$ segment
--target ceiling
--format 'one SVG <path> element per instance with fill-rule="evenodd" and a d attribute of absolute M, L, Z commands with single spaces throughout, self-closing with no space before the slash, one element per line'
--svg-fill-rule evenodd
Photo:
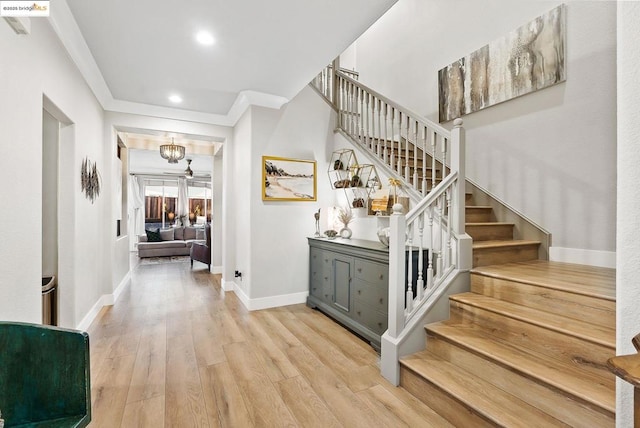
<path fill-rule="evenodd" d="M 324 66 L 345 49 L 397 0 L 180 0 L 113 0 L 100 2 L 95 0 L 66 0 L 68 7 L 86 44 L 98 76 L 87 79 L 101 101 L 107 96 L 118 102 L 126 102 L 148 107 L 159 107 L 226 116 L 243 94 L 252 93 L 276 97 L 284 102 L 294 97 Z M 195 42 L 195 33 L 206 29 L 215 39 L 214 45 L 204 46 Z M 172 94 L 180 95 L 184 101 L 176 105 L 167 98 Z M 90 70 L 86 60 L 74 59 L 82 70 Z M 96 89 L 101 84 L 106 88 Z"/>

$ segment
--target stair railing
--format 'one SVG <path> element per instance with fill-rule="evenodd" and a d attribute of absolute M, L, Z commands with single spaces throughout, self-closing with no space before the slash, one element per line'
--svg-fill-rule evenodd
<path fill-rule="evenodd" d="M 364 85 L 341 70 L 337 59 L 332 66 L 326 68 L 312 84 L 333 103 L 338 115 L 338 130 L 382 164 L 384 171 L 390 176 L 401 180 L 418 202 L 410 212 L 404 215 L 400 204 L 395 204 L 390 220 L 388 329 L 382 337 L 381 364 L 382 373 L 391 383 L 399 384 L 399 361 L 402 343 L 414 329 L 418 313 L 424 315 L 426 311 L 461 272 L 467 272 L 471 267 L 471 240 L 465 231 L 465 133 L 459 118 L 454 121 L 454 127 L 451 131 L 410 111 Z"/>
<path fill-rule="evenodd" d="M 334 76 L 333 69 L 337 69 L 342 73 L 357 81 L 359 77 L 359 73 L 355 71 L 342 68 L 334 63 L 327 66 L 315 77 L 311 83 L 330 103 L 333 103 L 334 97 Z"/>

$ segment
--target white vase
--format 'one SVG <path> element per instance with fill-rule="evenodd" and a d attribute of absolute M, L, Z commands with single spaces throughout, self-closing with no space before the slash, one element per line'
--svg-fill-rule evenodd
<path fill-rule="evenodd" d="M 347 227 L 345 227 L 340 230 L 340 234 L 341 238 L 348 239 L 352 236 L 352 230 Z"/>

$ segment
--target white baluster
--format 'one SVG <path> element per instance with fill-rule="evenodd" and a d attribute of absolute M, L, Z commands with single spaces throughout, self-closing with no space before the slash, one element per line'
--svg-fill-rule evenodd
<path fill-rule="evenodd" d="M 359 127 L 359 139 L 361 143 L 361 144 L 365 145 L 366 143 L 364 136 L 364 116 L 363 101 L 363 97 L 364 93 L 362 89 L 358 88 L 359 103 L 359 121 L 358 119 Z"/>
<path fill-rule="evenodd" d="M 432 159 L 432 177 L 431 190 L 435 189 L 436 183 L 436 162 L 437 140 L 437 135 L 435 131 L 433 131 L 432 134 L 432 138 L 431 145 L 432 149 L 431 153 Z"/>
<path fill-rule="evenodd" d="M 365 92 L 365 98 L 364 96 L 365 104 L 365 109 L 366 113 L 365 118 L 365 140 L 366 142 L 369 147 L 372 141 L 370 137 L 371 133 L 370 132 L 370 128 L 371 124 L 370 115 L 372 115 L 372 112 L 370 110 L 370 96 L 368 92 Z"/>
<path fill-rule="evenodd" d="M 410 314 L 413 309 L 413 286 L 412 282 L 413 276 L 413 247 L 412 243 L 413 239 L 413 221 L 408 227 L 407 251 L 407 263 L 408 267 L 407 272 L 407 280 L 406 303 L 405 302 L 406 310 L 406 315 Z"/>
<path fill-rule="evenodd" d="M 382 103 L 382 101 L 379 102 L 384 105 L 384 111 L 383 115 L 384 119 L 384 147 L 383 160 L 386 165 L 389 165 L 388 160 L 389 160 L 388 143 L 388 106 L 386 103 Z"/>
<path fill-rule="evenodd" d="M 400 176 L 404 177 L 402 165 L 402 159 L 403 153 L 402 146 L 402 142 L 403 136 L 402 138 L 403 124 L 404 122 L 403 117 L 403 113 L 400 111 L 398 111 L 398 136 L 399 134 L 398 143 L 398 155 L 397 160 L 396 171 Z"/>
<path fill-rule="evenodd" d="M 452 237 L 451 228 L 452 224 L 451 195 L 451 186 L 446 190 L 447 224 L 447 229 L 446 238 L 447 249 L 446 253 L 445 266 L 448 268 L 451 264 L 452 241 Z"/>
<path fill-rule="evenodd" d="M 443 170 L 442 179 L 443 179 L 449 174 L 446 174 L 446 165 L 447 147 L 447 143 L 448 141 L 446 137 L 442 137 L 442 166 Z"/>
<path fill-rule="evenodd" d="M 418 249 L 419 247 L 418 262 L 418 272 L 416 289 L 417 293 L 416 300 L 421 303 L 422 299 L 424 290 L 424 279 L 423 275 L 424 265 L 423 261 L 424 233 L 424 216 L 425 214 L 424 211 L 418 216 L 418 232 L 419 242 Z"/>
<path fill-rule="evenodd" d="M 395 170 L 396 167 L 395 162 L 395 155 L 396 151 L 394 147 L 395 143 L 394 121 L 395 119 L 395 109 L 394 107 L 390 107 L 390 116 L 391 138 L 392 138 L 391 145 L 392 147 L 390 159 L 390 164 L 391 168 Z"/>
<path fill-rule="evenodd" d="M 438 258 L 437 263 L 436 276 L 439 280 L 443 275 L 443 255 L 446 243 L 445 245 L 444 241 L 445 237 L 443 231 L 443 210 L 445 202 L 442 194 L 438 199 L 437 209 L 438 215 L 438 224 L 439 250 Z"/>
<path fill-rule="evenodd" d="M 433 206 L 429 206 L 427 209 L 428 221 L 428 228 L 430 232 L 428 251 L 428 257 L 427 280 L 427 288 L 429 289 L 433 288 L 434 284 L 434 271 L 433 267 L 434 245 L 433 243 L 435 238 L 434 230 L 433 213 Z"/>
<path fill-rule="evenodd" d="M 426 126 L 422 128 L 423 134 L 423 140 L 422 149 L 423 153 L 422 166 L 422 195 L 425 196 L 427 195 L 427 173 L 426 168 L 427 162 L 426 153 L 427 145 L 428 131 Z"/>
<path fill-rule="evenodd" d="M 414 188 L 419 191 L 420 189 L 418 179 L 418 146 L 419 148 L 418 134 L 419 124 L 416 120 L 414 124 L 415 125 L 414 130 L 414 142 L 413 146 L 414 154 L 414 165 L 413 184 Z"/>
<path fill-rule="evenodd" d="M 407 183 L 411 183 L 410 166 L 410 124 L 411 122 L 409 117 L 405 115 L 406 116 L 405 135 L 406 136 L 405 141 L 405 159 L 404 176 Z"/>

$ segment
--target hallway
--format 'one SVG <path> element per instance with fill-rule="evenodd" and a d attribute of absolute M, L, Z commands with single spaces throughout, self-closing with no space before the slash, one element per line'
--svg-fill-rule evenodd
<path fill-rule="evenodd" d="M 210 275 L 203 264 L 195 263 L 192 271 L 187 257 L 184 261 L 162 264 L 140 264 L 133 268 L 131 282 L 114 306 L 104 308 L 90 328 L 92 395 L 92 427 L 159 427 L 344 426 L 353 427 L 448 426 L 447 422 L 404 390 L 392 386 L 379 375 L 378 356 L 371 347 L 320 313 L 301 305 L 258 311 L 249 313 L 232 292 L 221 292 L 219 275 Z"/>

